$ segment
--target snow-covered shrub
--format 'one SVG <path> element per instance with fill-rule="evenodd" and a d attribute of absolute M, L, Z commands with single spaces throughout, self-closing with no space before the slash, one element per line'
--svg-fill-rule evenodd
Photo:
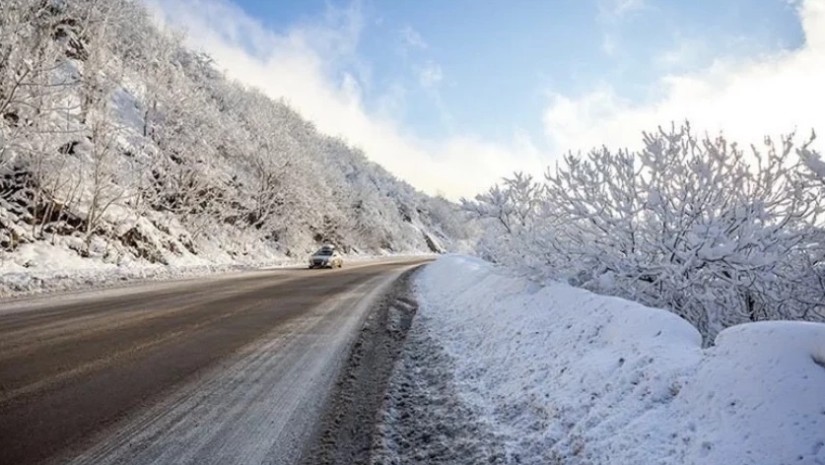
<path fill-rule="evenodd" d="M 808 151 L 807 144 L 796 152 L 792 136 L 782 138 L 778 144 L 766 138 L 762 146 L 744 150 L 722 138 L 696 138 L 687 125 L 644 135 L 644 149 L 637 153 L 600 148 L 584 156 L 570 154 L 546 174 L 544 184 L 526 185 L 510 179 L 464 206 L 496 226 L 496 240 L 481 244 L 492 258 L 604 293 L 623 296 L 653 306 L 668 308 L 693 323 L 707 339 L 723 328 L 740 322 L 779 319 L 825 319 L 825 288 L 823 284 L 823 228 L 819 216 L 823 211 L 817 177 L 804 167 L 817 166 L 818 155 Z"/>

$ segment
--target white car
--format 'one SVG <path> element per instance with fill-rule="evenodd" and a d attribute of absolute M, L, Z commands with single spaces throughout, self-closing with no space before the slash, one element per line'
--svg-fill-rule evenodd
<path fill-rule="evenodd" d="M 343 258 L 339 252 L 332 246 L 324 246 L 312 255 L 309 260 L 309 269 L 318 268 L 341 268 L 343 265 Z"/>

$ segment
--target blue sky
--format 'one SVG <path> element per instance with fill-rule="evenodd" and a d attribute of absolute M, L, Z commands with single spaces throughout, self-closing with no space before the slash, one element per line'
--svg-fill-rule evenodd
<path fill-rule="evenodd" d="M 630 145 L 643 130 L 688 117 L 709 130 L 757 140 L 766 132 L 779 133 L 825 121 L 821 114 L 796 107 L 821 101 L 812 80 L 822 72 L 821 30 L 825 0 L 581 0 L 533 1 L 421 0 L 417 1 L 371 0 L 350 1 L 146 0 L 167 24 L 188 29 L 192 44 L 216 56 L 230 76 L 262 88 L 273 97 L 284 97 L 325 131 L 342 135 L 401 177 L 430 192 L 441 192 L 453 197 L 469 195 L 516 169 L 538 173 L 565 151 L 585 149 L 603 144 Z M 776 115 L 754 120 L 754 111 L 745 107 L 761 99 L 763 91 L 776 97 L 764 114 L 794 114 L 784 119 Z M 477 182 L 457 182 L 443 171 L 465 170 L 469 163 L 481 165 L 470 173 Z M 427 166 L 432 178 L 424 181 L 414 172 Z M 785 87 L 795 88 L 793 96 L 780 98 Z"/>
<path fill-rule="evenodd" d="M 575 96 L 608 81 L 620 95 L 636 100 L 650 98 L 651 86 L 663 73 L 706 66 L 716 58 L 749 56 L 799 47 L 804 39 L 794 7 L 783 0 L 730 0 L 668 1 L 644 3 L 585 0 L 510 1 L 444 0 L 405 1 L 389 0 L 337 1 L 292 1 L 270 2 L 238 0 L 237 5 L 268 27 L 281 32 L 322 19 L 332 10 L 358 9 L 363 26 L 356 54 L 366 70 L 351 65 L 331 72 L 354 72 L 364 84 L 365 100 L 370 109 L 379 109 L 385 96 L 402 86 L 407 97 L 397 116 L 421 137 L 441 137 L 454 133 L 476 132 L 494 138 L 506 138 L 517 128 L 540 133 L 545 94 L 552 91 Z M 426 69 L 440 70 L 441 80 L 424 86 L 419 79 Z M 683 43 L 692 48 L 667 63 L 661 57 L 669 52 L 678 52 Z"/>

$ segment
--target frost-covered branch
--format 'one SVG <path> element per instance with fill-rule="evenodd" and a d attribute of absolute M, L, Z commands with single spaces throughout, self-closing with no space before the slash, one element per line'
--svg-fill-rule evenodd
<path fill-rule="evenodd" d="M 825 299 L 822 284 L 822 259 L 825 246 L 822 240 L 822 195 L 821 158 L 804 144 L 796 150 L 793 135 L 781 138 L 778 144 L 769 138 L 747 151 L 721 137 L 696 137 L 688 124 L 644 134 L 644 149 L 637 153 L 602 148 L 583 155 L 568 154 L 555 168 L 547 171 L 544 184 L 526 189 L 517 182 L 497 186 L 463 206 L 477 216 L 497 221 L 510 238 L 482 244 L 490 257 L 602 292 L 625 296 L 652 305 L 669 308 L 694 323 L 708 338 L 723 327 L 743 321 L 821 316 Z M 543 259 L 543 265 L 532 264 L 525 256 Z M 513 195 L 517 192 L 540 193 L 527 195 L 528 201 Z"/>

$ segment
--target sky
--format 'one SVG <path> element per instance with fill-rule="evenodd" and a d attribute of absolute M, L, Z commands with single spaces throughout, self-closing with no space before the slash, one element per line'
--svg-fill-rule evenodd
<path fill-rule="evenodd" d="M 228 76 L 286 101 L 325 133 L 342 137 L 398 177 L 426 192 L 451 198 L 472 197 L 517 170 L 539 176 L 569 151 L 578 152 L 601 146 L 639 149 L 643 132 L 689 119 L 696 132 L 725 136 L 742 144 L 759 143 L 767 134 L 776 137 L 796 130 L 800 142 L 815 129 L 824 134 L 813 146 L 821 150 L 825 143 L 825 0 L 447 0 L 279 0 L 144 0 L 156 17 L 168 27 L 185 31 L 190 46 L 211 55 Z"/>

